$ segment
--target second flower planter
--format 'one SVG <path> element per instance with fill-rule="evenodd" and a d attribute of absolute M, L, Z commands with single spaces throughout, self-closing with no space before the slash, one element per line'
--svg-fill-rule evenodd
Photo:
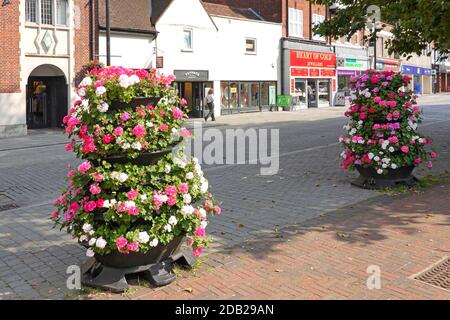
<path fill-rule="evenodd" d="M 357 179 L 352 182 L 353 185 L 363 188 L 368 189 L 380 189 L 392 187 L 395 187 L 401 184 L 412 186 L 417 183 L 417 179 L 412 174 L 415 167 L 413 166 L 406 166 L 395 169 L 389 170 L 387 174 L 378 174 L 374 168 L 366 168 L 359 166 L 355 166 L 360 175 Z"/>

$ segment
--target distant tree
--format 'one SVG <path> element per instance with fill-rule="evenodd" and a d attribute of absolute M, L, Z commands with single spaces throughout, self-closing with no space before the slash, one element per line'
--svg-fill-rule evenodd
<path fill-rule="evenodd" d="M 312 3 L 336 7 L 335 13 L 331 19 L 315 27 L 314 31 L 323 36 L 337 37 L 342 36 L 349 37 L 366 26 L 367 9 L 371 4 L 380 7 L 381 21 L 393 26 L 391 31 L 395 37 L 388 40 L 386 46 L 390 54 L 394 52 L 404 56 L 409 56 L 412 52 L 421 55 L 423 50 L 427 49 L 429 43 L 433 43 L 433 47 L 445 54 L 448 54 L 450 46 L 450 0 L 336 0 L 310 0 Z M 366 41 L 371 36 L 367 32 L 364 37 Z"/>

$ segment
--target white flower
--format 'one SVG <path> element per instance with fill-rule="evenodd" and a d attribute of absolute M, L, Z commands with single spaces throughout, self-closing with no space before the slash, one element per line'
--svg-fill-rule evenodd
<path fill-rule="evenodd" d="M 138 242 L 143 243 L 147 243 L 149 240 L 149 236 L 147 232 L 143 231 L 144 232 L 139 232 Z"/>
<path fill-rule="evenodd" d="M 209 185 L 207 181 L 203 183 L 202 183 L 200 187 L 200 192 L 203 193 L 207 193 L 208 191 Z"/>
<path fill-rule="evenodd" d="M 419 143 L 423 144 L 427 141 L 425 139 L 421 138 L 419 138 L 418 141 Z"/>
<path fill-rule="evenodd" d="M 389 147 L 388 151 L 389 149 L 389 152 L 394 152 L 395 151 L 394 147 L 390 146 L 392 147 Z"/>
<path fill-rule="evenodd" d="M 79 241 L 81 242 L 84 242 L 88 240 L 88 237 L 85 235 L 83 235 L 79 237 Z"/>
<path fill-rule="evenodd" d="M 383 170 L 382 169 L 378 169 L 377 172 L 379 174 L 383 174 Z"/>
<path fill-rule="evenodd" d="M 189 204 L 191 203 L 192 199 L 191 195 L 189 194 L 183 194 L 183 199 L 184 203 Z"/>
<path fill-rule="evenodd" d="M 132 208 L 136 206 L 135 202 L 133 201 L 125 201 L 124 203 L 126 208 Z"/>
<path fill-rule="evenodd" d="M 380 159 L 380 157 L 379 156 L 375 156 L 373 159 L 378 162 Z"/>
<path fill-rule="evenodd" d="M 168 223 L 171 225 L 176 225 L 178 221 L 177 220 L 175 216 L 171 216 L 168 220 Z"/>
<path fill-rule="evenodd" d="M 102 94 L 106 93 L 106 88 L 104 86 L 100 86 L 96 88 L 96 92 L 95 90 L 97 96 L 104 95 Z"/>
<path fill-rule="evenodd" d="M 84 88 L 80 88 L 78 91 L 78 95 L 81 97 L 84 97 L 86 93 L 85 89 Z"/>
<path fill-rule="evenodd" d="M 167 164 L 165 166 L 165 173 L 168 174 L 171 172 L 171 166 Z"/>
<path fill-rule="evenodd" d="M 364 97 L 368 97 L 367 98 L 371 96 L 371 93 L 370 92 L 366 92 L 364 95 L 366 96 Z"/>
<path fill-rule="evenodd" d="M 92 225 L 87 223 L 85 223 L 82 227 L 83 231 L 86 233 L 87 233 L 92 230 Z"/>
<path fill-rule="evenodd" d="M 107 243 L 106 239 L 105 241 L 101 236 L 100 238 L 98 238 L 95 244 L 97 245 L 95 246 L 101 249 L 105 248 L 105 247 Z"/>
<path fill-rule="evenodd" d="M 122 183 L 128 180 L 129 176 L 125 173 L 120 173 L 118 176 L 118 180 Z"/>
<path fill-rule="evenodd" d="M 202 221 L 201 223 L 201 227 L 204 229 L 206 229 L 207 225 L 208 225 L 207 221 Z"/>
<path fill-rule="evenodd" d="M 194 174 L 192 172 L 188 172 L 187 174 L 186 172 L 186 179 L 190 180 L 194 179 Z"/>
<path fill-rule="evenodd" d="M 130 81 L 130 77 L 124 74 L 122 74 L 119 78 L 119 82 L 120 86 L 124 88 L 128 88 L 131 84 Z"/>
<path fill-rule="evenodd" d="M 164 230 L 167 232 L 171 232 L 172 230 L 172 226 L 169 224 L 168 224 L 164 226 Z"/>
<path fill-rule="evenodd" d="M 156 247 L 157 246 L 159 242 L 158 239 L 156 239 L 156 238 L 152 240 L 149 245 L 152 247 Z"/>
<path fill-rule="evenodd" d="M 168 200 L 169 199 L 167 195 L 160 195 L 159 199 L 164 203 L 166 203 Z"/>
<path fill-rule="evenodd" d="M 182 207 L 181 210 L 182 215 L 185 217 L 192 214 L 193 213 L 195 209 L 190 205 L 186 205 Z"/>
<path fill-rule="evenodd" d="M 130 85 L 132 85 L 140 82 L 140 78 L 136 75 L 132 75 L 129 77 L 129 81 Z"/>
<path fill-rule="evenodd" d="M 123 143 L 121 147 L 122 147 L 122 149 L 126 150 L 130 148 L 131 147 L 130 143 L 126 142 L 124 143 Z"/>
<path fill-rule="evenodd" d="M 94 231 L 94 230 L 91 230 L 87 233 L 92 236 L 92 234 L 93 236 L 95 232 Z"/>
<path fill-rule="evenodd" d="M 148 121 L 146 123 L 147 128 L 148 127 L 153 127 L 154 125 L 152 122 Z"/>
<path fill-rule="evenodd" d="M 140 142 L 136 142 L 132 143 L 131 147 L 136 150 L 141 150 L 142 148 L 142 146 Z"/>
<path fill-rule="evenodd" d="M 103 102 L 97 106 L 98 111 L 104 113 L 108 111 L 109 107 L 109 105 L 105 102 Z"/>
<path fill-rule="evenodd" d="M 203 219 L 207 217 L 207 213 L 205 209 L 201 208 L 199 210 L 200 217 Z"/>
<path fill-rule="evenodd" d="M 374 157 L 374 154 L 372 153 L 368 153 L 368 156 L 371 161 Z"/>
<path fill-rule="evenodd" d="M 88 257 L 92 257 L 96 254 L 95 253 L 90 247 L 88 250 L 87 248 L 86 255 Z"/>
<path fill-rule="evenodd" d="M 91 238 L 89 241 L 89 245 L 92 246 L 95 244 L 97 239 L 95 238 Z"/>
<path fill-rule="evenodd" d="M 145 194 L 141 195 L 140 196 L 141 201 L 146 201 L 147 199 L 147 195 Z"/>
<path fill-rule="evenodd" d="M 110 200 L 111 206 L 113 206 L 118 202 L 114 199 L 112 199 Z"/>
<path fill-rule="evenodd" d="M 384 169 L 388 167 L 388 165 L 384 163 L 382 164 L 382 168 L 384 168 Z"/>
<path fill-rule="evenodd" d="M 392 163 L 391 166 L 391 168 L 395 170 L 396 168 L 397 170 L 397 165 L 394 163 Z"/>
<path fill-rule="evenodd" d="M 81 81 L 80 86 L 88 86 L 92 85 L 92 79 L 90 77 L 86 77 Z"/>
<path fill-rule="evenodd" d="M 81 109 L 84 111 L 89 111 L 89 99 L 83 99 L 81 103 Z"/>

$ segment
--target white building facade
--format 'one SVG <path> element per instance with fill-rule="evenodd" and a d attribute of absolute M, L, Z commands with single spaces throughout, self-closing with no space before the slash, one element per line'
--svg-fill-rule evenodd
<path fill-rule="evenodd" d="M 179 95 L 187 100 L 191 117 L 201 117 L 206 114 L 204 99 L 210 89 L 214 90 L 216 116 L 227 114 L 254 111 L 258 111 L 275 103 L 277 88 L 279 50 L 278 45 L 282 31 L 281 24 L 266 22 L 247 9 L 236 9 L 230 10 L 228 6 L 204 3 L 198 0 L 174 0 L 168 2 L 167 6 L 156 19 L 155 23 L 157 34 L 154 65 L 159 66 L 162 73 L 175 74 Z"/>

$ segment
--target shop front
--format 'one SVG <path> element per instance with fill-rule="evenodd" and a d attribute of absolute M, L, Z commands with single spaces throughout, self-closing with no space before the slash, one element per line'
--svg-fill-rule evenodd
<path fill-rule="evenodd" d="M 402 65 L 401 69 L 401 73 L 405 75 L 411 76 L 412 80 L 410 84 L 410 89 L 412 89 L 415 94 L 428 94 L 432 93 L 432 72 L 431 68 L 427 68 L 423 67 L 408 65 Z"/>
<path fill-rule="evenodd" d="M 350 97 L 350 87 L 351 83 L 350 78 L 360 76 L 368 67 L 368 62 L 367 58 L 363 59 L 353 58 L 349 58 L 337 57 L 337 86 L 338 86 L 334 101 L 334 105 L 339 106 L 345 105 L 345 97 Z"/>
<path fill-rule="evenodd" d="M 333 94 L 336 90 L 336 55 L 332 53 L 291 50 L 290 53 L 290 93 L 293 98 L 294 108 L 298 109 L 324 107 L 332 105 L 332 98 Z"/>
<path fill-rule="evenodd" d="M 187 105 L 189 109 L 189 117 L 194 118 L 200 118 L 204 116 L 205 112 L 205 98 L 208 92 L 213 86 L 213 82 L 209 80 L 209 70 L 174 70 L 174 74 L 176 78 L 176 87 L 180 98 L 184 98 L 187 102 Z"/>
<path fill-rule="evenodd" d="M 221 115 L 233 114 L 236 113 L 258 111 L 269 108 L 269 106 L 274 105 L 276 100 L 277 86 L 276 81 L 220 81 L 220 93 Z"/>
<path fill-rule="evenodd" d="M 398 60 L 390 59 L 381 59 L 377 58 L 376 65 L 376 69 L 382 71 L 387 71 L 400 72 L 400 64 Z"/>

